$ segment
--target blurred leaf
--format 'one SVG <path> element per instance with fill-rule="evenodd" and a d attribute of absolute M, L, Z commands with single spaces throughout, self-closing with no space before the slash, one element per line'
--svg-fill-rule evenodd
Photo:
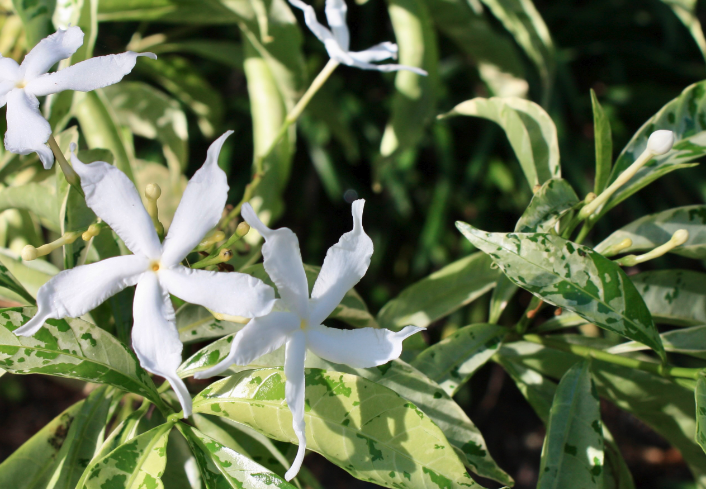
<path fill-rule="evenodd" d="M 490 255 L 506 275 L 516 284 L 552 305 L 573 311 L 598 326 L 647 345 L 653 349 L 664 359 L 665 353 L 651 315 L 636 288 L 618 265 L 586 247 L 549 234 L 489 233 L 477 229 L 465 223 L 458 222 L 457 227 L 471 243 Z"/>
<path fill-rule="evenodd" d="M 419 354 L 411 364 L 439 384 L 449 396 L 453 396 L 473 375 L 480 368 L 496 353 L 508 331 L 507 328 L 490 324 L 474 324 L 460 329 L 450 336 L 428 348 Z"/>
<path fill-rule="evenodd" d="M 257 489 L 271 487 L 295 489 L 293 485 L 285 481 L 277 475 L 243 455 L 202 433 L 198 430 L 180 422 L 177 427 L 186 438 L 197 461 L 206 488 L 211 489 L 229 488 L 248 489 Z"/>
<path fill-rule="evenodd" d="M 30 304 L 34 305 L 36 302 L 34 298 L 23 286 L 3 263 L 0 263 L 0 288 L 8 289 L 18 295 Z"/>
<path fill-rule="evenodd" d="M 515 232 L 526 233 L 547 233 L 553 231 L 557 222 L 580 201 L 569 183 L 562 179 L 549 179 L 534 194 L 528 206 L 515 226 Z"/>
<path fill-rule="evenodd" d="M 159 488 L 163 487 L 161 480 L 166 464 L 166 452 L 168 436 L 174 423 L 166 423 L 138 436 L 120 446 L 104 457 L 92 461 L 85 471 L 76 489 L 105 489 L 111 484 L 118 489 L 124 489 Z"/>
<path fill-rule="evenodd" d="M 21 0 L 11 0 L 15 10 L 22 20 L 25 27 L 26 42 L 28 50 L 35 46 L 40 40 L 46 37 L 53 32 L 51 21 L 56 2 L 53 0 L 37 0 L 33 1 Z"/>
<path fill-rule="evenodd" d="M 664 4 L 668 5 L 679 19 L 688 29 L 701 52 L 702 56 L 706 59 L 706 40 L 700 23 L 696 13 L 697 4 L 697 0 L 661 0 Z"/>
<path fill-rule="evenodd" d="M 604 447 L 599 399 L 591 378 L 588 360 L 573 366 L 562 378 L 557 388 L 550 413 L 539 472 L 538 489 L 566 487 L 579 482 L 585 488 L 603 488 L 603 475 Z"/>
<path fill-rule="evenodd" d="M 609 247 L 620 243 L 627 238 L 632 239 L 632 245 L 623 249 L 620 253 L 632 253 L 650 250 L 669 241 L 676 230 L 685 229 L 689 233 L 687 241 L 682 245 L 671 250 L 669 252 L 690 258 L 701 259 L 706 258 L 706 205 L 693 205 L 674 208 L 654 214 L 644 216 L 614 232 L 594 249 L 601 254 L 606 251 Z"/>
<path fill-rule="evenodd" d="M 242 329 L 243 325 L 216 319 L 211 312 L 201 306 L 193 304 L 185 304 L 176 311 L 176 323 L 180 339 L 184 344 L 216 338 L 222 337 L 236 332 Z"/>
<path fill-rule="evenodd" d="M 672 130 L 675 134 L 675 143 L 671 151 L 663 155 L 654 157 L 644 166 L 624 185 L 615 192 L 599 212 L 601 216 L 615 206 L 658 178 L 672 171 L 693 166 L 690 162 L 699 158 L 706 154 L 706 143 L 702 142 L 706 129 L 706 80 L 689 86 L 677 97 L 664 106 L 639 129 L 618 157 L 611 173 L 609 183 L 613 182 L 626 168 L 632 164 L 646 148 L 648 138 L 656 129 Z"/>
<path fill-rule="evenodd" d="M 377 318 L 380 326 L 397 331 L 407 325 L 424 327 L 475 300 L 493 288 L 500 275 L 499 271 L 491 268 L 492 259 L 481 253 L 475 253 L 450 264 L 406 288 L 397 297 L 386 304 L 379 312 Z"/>
<path fill-rule="evenodd" d="M 594 193 L 598 196 L 606 187 L 610 177 L 610 172 L 612 165 L 612 135 L 610 121 L 599 101 L 593 89 L 590 92 L 593 111 L 595 150 L 596 166 L 596 171 L 594 179 Z"/>
<path fill-rule="evenodd" d="M 492 293 L 489 309 L 489 317 L 488 322 L 495 325 L 508 304 L 519 288 L 503 274 L 498 279 Z"/>
<path fill-rule="evenodd" d="M 444 116 L 464 115 L 484 118 L 495 122 L 503 128 L 531 188 L 537 185 L 541 185 L 547 180 L 560 177 L 559 150 L 556 128 L 550 116 L 538 105 L 533 102 L 514 97 L 500 98 L 476 98 L 460 103 Z"/>
<path fill-rule="evenodd" d="M 178 430 L 172 430 L 169 435 L 166 454 L 167 459 L 164 474 L 160 477 L 165 489 L 204 489 L 203 482 L 196 460 L 187 442 Z"/>
<path fill-rule="evenodd" d="M 657 322 L 682 326 L 688 326 L 706 324 L 706 274 L 690 270 L 659 270 L 645 272 L 629 277 L 642 296 L 652 315 Z"/>
<path fill-rule="evenodd" d="M 16 489 L 46 489 L 46 487 L 57 459 L 57 455 L 65 442 L 71 426 L 74 420 L 81 411 L 86 400 L 82 400 L 68 408 L 41 429 L 0 464 L 0 487 Z"/>
<path fill-rule="evenodd" d="M 147 46 L 149 50 L 158 55 L 170 53 L 193 54 L 203 58 L 218 62 L 235 69 L 243 70 L 243 52 L 241 45 L 232 41 L 200 39 L 191 39 L 187 40 L 176 40 L 154 45 Z"/>
<path fill-rule="evenodd" d="M 19 255 L 7 249 L 0 248 L 0 261 L 33 298 L 36 298 L 39 288 L 48 280 L 60 270 L 49 262 L 40 259 L 27 262 L 23 261 Z M 22 298 L 19 294 L 17 298 Z M 30 304 L 34 304 L 33 300 Z"/>
<path fill-rule="evenodd" d="M 696 409 L 696 419 L 697 423 L 696 430 L 696 436 L 695 438 L 700 447 L 706 452 L 706 372 L 701 371 L 697 380 L 695 393 Z"/>
<path fill-rule="evenodd" d="M 12 208 L 20 209 L 29 211 L 41 219 L 43 224 L 52 231 L 58 232 L 60 227 L 59 222 L 59 215 L 56 200 L 57 200 L 55 187 L 41 183 L 30 182 L 22 185 L 9 187 L 0 190 L 0 212 Z"/>
<path fill-rule="evenodd" d="M 156 139 L 163 145 L 166 159 L 175 158 L 183 172 L 186 168 L 188 161 L 188 130 L 186 117 L 177 102 L 161 92 L 142 82 L 123 82 L 105 88 L 104 92 L 114 110 L 119 122 L 129 128 L 133 134 L 150 139 Z"/>
<path fill-rule="evenodd" d="M 102 22 L 107 21 L 159 21 L 167 23 L 210 24 L 229 24 L 236 23 L 239 19 L 221 2 L 217 0 L 100 0 L 98 20 Z"/>
<path fill-rule="evenodd" d="M 126 391 L 135 393 L 161 404 L 155 386 L 147 373 L 142 369 L 133 353 L 124 345 L 112 336 L 93 324 L 78 319 L 50 320 L 34 335 L 30 337 L 15 336 L 12 332 L 27 322 L 36 312 L 36 308 L 7 309 L 0 313 L 6 322 L 0 328 L 0 367 L 12 373 L 21 374 L 40 373 L 112 385 Z"/>
<path fill-rule="evenodd" d="M 419 408 L 387 388 L 349 374 L 312 369 L 306 372 L 307 396 L 306 402 L 311 408 L 305 412 L 308 448 L 321 454 L 353 475 L 387 487 L 395 487 L 407 479 L 412 486 L 426 486 L 443 482 L 449 487 L 476 487 L 440 430 Z M 281 370 L 265 369 L 240 373 L 212 384 L 194 399 L 194 412 L 202 412 L 226 417 L 252 427 L 266 435 L 283 441 L 296 442 L 296 437 L 291 426 L 291 414 L 284 400 L 284 376 Z"/>

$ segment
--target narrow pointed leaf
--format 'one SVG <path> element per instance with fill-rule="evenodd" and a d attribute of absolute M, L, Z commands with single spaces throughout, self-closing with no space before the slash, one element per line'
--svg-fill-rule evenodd
<path fill-rule="evenodd" d="M 145 415 L 150 405 L 146 404 L 133 412 L 116 427 L 113 430 L 100 447 L 95 456 L 101 458 L 120 446 L 137 436 L 140 422 Z"/>
<path fill-rule="evenodd" d="M 352 375 L 313 369 L 306 372 L 306 400 L 308 407 L 305 416 L 308 448 L 318 452 L 356 477 L 388 487 L 396 487 L 403 483 L 412 487 L 441 486 L 445 483 L 447 488 L 478 487 L 468 474 L 441 431 L 419 408 L 387 388 Z M 291 414 L 284 400 L 284 375 L 280 369 L 264 369 L 240 373 L 212 384 L 194 399 L 194 411 L 222 416 L 247 425 L 268 436 L 283 441 L 295 442 L 296 438 L 291 425 Z"/>
<path fill-rule="evenodd" d="M 528 233 L 546 233 L 551 231 L 559 220 L 579 202 L 577 195 L 569 183 L 562 179 L 549 179 L 534 194 L 527 208 L 515 226 L 515 232 Z"/>
<path fill-rule="evenodd" d="M 0 288 L 4 288 L 18 295 L 29 304 L 35 304 L 36 302 L 34 298 L 17 279 L 4 264 L 0 263 Z"/>
<path fill-rule="evenodd" d="M 126 391 L 147 397 L 154 402 L 161 402 L 151 379 L 139 364 L 137 359 L 131 351 L 114 337 L 91 323 L 78 319 L 50 320 L 33 337 L 18 337 L 11 332 L 28 321 L 36 312 L 36 308 L 13 308 L 0 312 L 2 325 L 0 329 L 0 367 L 15 374 L 25 374 L 40 373 L 112 385 Z"/>
<path fill-rule="evenodd" d="M 550 234 L 488 233 L 477 229 L 465 223 L 458 222 L 457 227 L 471 243 L 491 256 L 507 276 L 518 285 L 550 304 L 573 311 L 598 326 L 649 346 L 665 359 L 665 354 L 659 335 L 648 309 L 635 287 L 619 266 L 589 248 Z"/>
<path fill-rule="evenodd" d="M 610 121 L 592 88 L 590 92 L 593 111 L 596 167 L 596 173 L 594 179 L 594 193 L 598 196 L 607 186 L 612 165 L 612 135 Z"/>
<path fill-rule="evenodd" d="M 656 322 L 681 326 L 690 326 L 706 324 L 706 273 L 690 270 L 655 270 L 641 273 L 630 277 L 632 282 L 640 293 Z"/>
<path fill-rule="evenodd" d="M 498 279 L 492 293 L 489 308 L 489 317 L 488 322 L 495 325 L 510 301 L 519 289 L 516 285 L 503 274 Z"/>
<path fill-rule="evenodd" d="M 590 375 L 589 362 L 585 361 L 572 367 L 564 376 L 558 385 L 550 413 L 546 436 L 543 448 L 539 474 L 538 489 L 564 488 L 580 482 L 581 486 L 587 488 L 602 488 L 603 477 L 604 447 L 599 399 Z"/>
<path fill-rule="evenodd" d="M 696 431 L 696 441 L 702 449 L 706 452 L 706 372 L 701 371 L 697 380 L 695 392 L 696 410 L 696 418 L 697 422 Z"/>
<path fill-rule="evenodd" d="M 704 36 L 703 30 L 696 11 L 697 7 L 697 0 L 660 0 L 670 7 L 674 13 L 689 31 L 693 39 L 701 52 L 702 56 L 706 59 L 706 39 Z"/>

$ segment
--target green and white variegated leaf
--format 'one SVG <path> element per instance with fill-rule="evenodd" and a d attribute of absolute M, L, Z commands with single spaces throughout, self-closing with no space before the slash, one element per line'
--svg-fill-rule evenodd
<path fill-rule="evenodd" d="M 196 429 L 184 424 L 180 423 L 176 426 L 187 440 L 196 459 L 206 489 L 236 488 L 241 489 L 264 489 L 270 487 L 289 489 L 295 489 L 293 485 L 285 481 L 274 473 L 231 448 L 220 443 Z"/>
<path fill-rule="evenodd" d="M 550 232 L 564 215 L 580 202 L 571 185 L 564 179 L 549 179 L 534 194 L 527 208 L 515 226 L 515 232 L 528 233 L 545 233 Z"/>
<path fill-rule="evenodd" d="M 453 262 L 403 290 L 397 297 L 386 304 L 378 313 L 377 320 L 381 326 L 389 329 L 398 330 L 407 325 L 425 327 L 435 321 L 448 315 L 478 298 L 493 288 L 500 275 L 499 271 L 491 268 L 492 261 L 483 253 L 474 253 L 469 256 Z"/>
<path fill-rule="evenodd" d="M 103 457 L 93 460 L 86 469 L 76 489 L 105 489 L 109 487 L 117 489 L 141 489 L 146 488 L 165 489 L 161 479 L 167 460 L 166 456 L 167 442 L 173 423 L 169 422 L 152 429 L 134 438 Z"/>
<path fill-rule="evenodd" d="M 581 487 L 603 489 L 603 480 L 604 444 L 600 411 L 600 401 L 591 377 L 588 360 L 575 365 L 562 377 L 555 394 L 550 413 L 539 471 L 538 489 L 556 489 L 570 487 L 580 482 Z"/>
<path fill-rule="evenodd" d="M 137 436 L 140 422 L 148 411 L 150 405 L 146 403 L 143 406 L 129 414 L 110 434 L 102 444 L 95 457 L 100 458 L 106 455 L 125 443 Z"/>
<path fill-rule="evenodd" d="M 57 463 L 46 489 L 74 489 L 86 467 L 96 453 L 103 442 L 104 435 L 109 416 L 110 407 L 113 400 L 114 389 L 104 386 L 93 391 L 83 404 L 72 423 L 65 441 L 57 456 Z"/>
<path fill-rule="evenodd" d="M 668 5 L 679 19 L 689 31 L 701 52 L 702 56 L 706 59 L 706 41 L 701 24 L 696 14 L 697 4 L 697 0 L 661 0 L 664 4 Z"/>
<path fill-rule="evenodd" d="M 30 182 L 22 185 L 8 187 L 0 190 L 0 211 L 4 211 L 11 208 L 25 210 L 29 211 L 42 220 L 42 224 L 53 231 L 58 232 L 60 227 L 59 222 L 59 215 L 56 203 L 56 190 L 55 186 L 42 183 Z"/>
<path fill-rule="evenodd" d="M 131 351 L 114 337 L 97 326 L 79 319 L 48 320 L 36 334 L 30 337 L 15 336 L 12 332 L 27 322 L 36 312 L 36 308 L 17 308 L 0 311 L 0 320 L 3 324 L 0 328 L 0 367 L 14 374 L 27 374 L 38 373 L 112 385 L 126 391 L 141 395 L 155 402 L 161 403 L 152 380 Z"/>
<path fill-rule="evenodd" d="M 51 21 L 55 5 L 55 0 L 39 0 L 31 2 L 24 0 L 13 0 L 12 3 L 15 10 L 22 20 L 25 28 L 26 44 L 28 50 L 35 46 L 40 40 L 46 37 L 53 32 Z"/>
<path fill-rule="evenodd" d="M 550 234 L 490 233 L 479 230 L 465 223 L 457 222 L 457 227 L 471 243 L 491 256 L 507 276 L 518 285 L 548 303 L 573 311 L 598 326 L 649 346 L 665 359 L 665 354 L 659 335 L 648 309 L 636 288 L 618 265 L 589 248 Z"/>
<path fill-rule="evenodd" d="M 219 338 L 236 332 L 243 328 L 244 325 L 216 319 L 211 312 L 201 306 L 193 304 L 185 304 L 176 311 L 176 322 L 180 340 L 185 344 L 197 341 L 202 341 L 214 338 Z"/>
<path fill-rule="evenodd" d="M 161 479 L 165 489 L 204 489 L 203 482 L 196 460 L 187 442 L 178 430 L 172 430 L 169 435 L 167 446 L 167 461 L 165 469 Z"/>
<path fill-rule="evenodd" d="M 32 297 L 37 297 L 38 289 L 52 277 L 57 274 L 60 270 L 50 262 L 42 260 L 36 260 L 25 262 L 20 255 L 8 249 L 0 248 L 0 264 L 4 265 L 8 270 Z M 16 293 L 18 301 L 22 296 Z M 0 294 L 5 294 L 1 291 Z"/>
<path fill-rule="evenodd" d="M 508 332 L 507 328 L 491 324 L 474 324 L 460 329 L 450 336 L 421 352 L 410 364 L 438 383 L 449 396 L 453 396 L 473 375 L 480 368 L 496 353 L 504 337 Z"/>
<path fill-rule="evenodd" d="M 5 265 L 6 264 L 0 262 L 0 288 L 6 289 L 17 295 L 29 304 L 35 304 L 36 302 L 34 298 L 17 279 Z"/>
<path fill-rule="evenodd" d="M 656 179 L 674 170 L 695 166 L 691 162 L 706 154 L 706 144 L 704 140 L 706 133 L 706 81 L 701 81 L 688 87 L 677 97 L 668 103 L 644 124 L 633 137 L 618 157 L 611 173 L 609 184 L 616 180 L 617 176 L 636 160 L 645 149 L 650 135 L 656 130 L 672 130 L 676 137 L 673 149 L 664 155 L 656 156 L 636 173 L 634 177 L 616 191 L 600 211 L 601 215 Z"/>
<path fill-rule="evenodd" d="M 702 325 L 685 328 L 676 329 L 667 332 L 660 335 L 666 351 L 668 352 L 684 354 L 698 358 L 706 359 L 706 325 Z M 611 347 L 606 351 L 617 354 L 638 351 L 646 349 L 644 345 L 634 342 L 627 342 Z"/>
<path fill-rule="evenodd" d="M 538 326 L 532 328 L 532 331 L 536 333 L 541 332 L 548 332 L 587 324 L 588 321 L 579 315 L 569 311 L 563 311 L 561 314 L 550 319 Z"/>
<path fill-rule="evenodd" d="M 699 374 L 696 385 L 695 393 L 696 411 L 696 418 L 697 422 L 696 431 L 696 441 L 702 449 L 706 452 L 706 372 L 702 371 Z"/>
<path fill-rule="evenodd" d="M 612 134 L 610 121 L 599 101 L 593 89 L 590 90 L 593 111 L 596 169 L 594 187 L 594 192 L 597 196 L 606 188 L 610 175 L 612 164 Z"/>
<path fill-rule="evenodd" d="M 479 97 L 460 103 L 444 116 L 464 115 L 484 118 L 495 122 L 502 127 L 522 168 L 530 187 L 541 185 L 549 179 L 561 177 L 558 139 L 555 125 L 551 118 L 540 106 L 533 102 L 515 97 L 503 97 L 483 98 Z"/>
<path fill-rule="evenodd" d="M 489 317 L 488 322 L 493 324 L 497 323 L 500 317 L 512 298 L 519 289 L 516 285 L 503 274 L 498 279 L 492 293 L 489 308 Z"/>
<path fill-rule="evenodd" d="M 623 249 L 620 253 L 632 253 L 650 250 L 669 241 L 674 233 L 678 230 L 683 229 L 687 230 L 689 234 L 687 241 L 682 245 L 670 250 L 669 252 L 690 258 L 701 259 L 706 258 L 706 205 L 693 205 L 671 209 L 643 217 L 614 232 L 594 249 L 600 253 L 628 238 L 632 240 L 632 246 Z"/>
<path fill-rule="evenodd" d="M 642 296 L 656 322 L 681 326 L 689 326 L 706 324 L 706 273 L 689 270 L 659 270 L 645 272 L 629 277 Z"/>
<path fill-rule="evenodd" d="M 362 298 L 354 289 L 350 289 L 345 295 L 340 304 L 334 310 L 328 318 L 342 321 L 356 328 L 371 327 L 379 327 L 374 317 L 370 314 L 366 305 Z M 262 264 L 256 264 L 241 270 L 242 273 L 246 273 L 260 279 L 277 290 L 277 287 L 265 271 Z M 320 267 L 304 264 L 310 295 L 320 271 Z"/>
<path fill-rule="evenodd" d="M 65 442 L 71 426 L 86 400 L 82 400 L 68 408 L 45 426 L 0 464 L 0 487 L 16 489 L 45 489 L 56 465 L 58 454 Z"/>
<path fill-rule="evenodd" d="M 305 412 L 307 447 L 318 452 L 356 477 L 391 488 L 405 484 L 411 487 L 434 487 L 443 488 L 478 487 L 469 476 L 440 429 L 417 407 L 388 388 L 349 374 L 311 369 L 306 372 L 306 403 L 309 407 Z M 290 411 L 284 400 L 285 380 L 281 369 L 264 369 L 240 373 L 212 384 L 194 398 L 194 411 L 222 416 L 247 425 L 268 436 L 283 441 L 296 442 Z"/>

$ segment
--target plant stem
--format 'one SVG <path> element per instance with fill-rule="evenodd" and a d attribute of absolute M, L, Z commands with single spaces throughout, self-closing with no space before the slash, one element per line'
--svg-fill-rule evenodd
<path fill-rule="evenodd" d="M 48 144 L 52 151 L 68 183 L 78 191 L 80 195 L 85 196 L 80 183 L 80 178 L 64 156 L 58 144 L 52 135 L 49 136 Z"/>
<path fill-rule="evenodd" d="M 697 380 L 699 373 L 702 369 L 692 368 L 684 368 L 643 361 L 632 358 L 609 353 L 601 350 L 581 345 L 572 344 L 563 341 L 532 334 L 521 337 L 526 341 L 569 353 L 586 358 L 593 358 L 597 360 L 643 371 L 665 377 L 683 378 Z"/>
<path fill-rule="evenodd" d="M 543 301 L 535 296 L 533 296 L 525 311 L 520 319 L 516 325 L 516 331 L 518 334 L 522 334 L 526 331 L 535 315 L 543 305 Z"/>

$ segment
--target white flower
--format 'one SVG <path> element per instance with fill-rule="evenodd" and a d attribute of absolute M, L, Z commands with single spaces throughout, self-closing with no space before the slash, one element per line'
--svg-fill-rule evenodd
<path fill-rule="evenodd" d="M 92 310 L 108 298 L 129 286 L 137 285 L 133 305 L 134 324 L 132 332 L 132 344 L 142 366 L 147 370 L 168 380 L 176 392 L 186 417 L 191 414 L 191 398 L 185 385 L 176 372 L 181 362 L 182 346 L 175 323 L 175 316 L 169 293 L 187 302 L 198 304 L 224 314 L 252 317 L 267 315 L 275 304 L 274 290 L 258 279 L 242 273 L 222 273 L 186 268 L 179 263 L 219 221 L 227 198 L 228 187 L 225 173 L 219 168 L 217 161 L 223 142 L 233 131 L 228 131 L 210 146 L 205 163 L 189 181 L 164 242 L 160 244 L 156 231 L 135 187 L 125 174 L 110 164 L 103 162 L 83 164 L 72 153 L 72 165 L 80 177 L 88 206 L 122 238 L 125 244 L 134 254 L 115 257 L 60 272 L 39 289 L 37 300 L 38 312 L 32 319 L 14 332 L 18 335 L 29 336 L 37 332 L 48 318 L 79 317 Z"/>
<path fill-rule="evenodd" d="M 68 90 L 74 90 L 86 92 L 117 83 L 134 68 L 137 56 L 147 56 L 156 60 L 154 53 L 137 53 L 130 51 L 121 54 L 92 58 L 76 64 L 54 73 L 47 73 L 49 69 L 59 61 L 72 55 L 83 43 L 84 34 L 79 27 L 74 26 L 64 30 L 60 30 L 39 42 L 25 57 L 20 66 L 13 59 L 0 56 L 0 108 L 7 103 L 7 131 L 5 135 L 5 147 L 8 151 L 22 155 L 37 152 L 45 168 L 50 169 L 54 160 L 53 154 L 46 144 L 53 130 L 40 112 L 37 97 Z"/>
<path fill-rule="evenodd" d="M 270 229 L 261 222 L 249 204 L 242 205 L 242 216 L 249 225 L 257 230 L 266 239 L 262 251 L 265 270 L 277 286 L 281 299 L 273 312 L 266 316 L 253 319 L 235 336 L 228 356 L 213 368 L 195 374 L 195 378 L 206 378 L 222 372 L 234 363 L 245 366 L 262 356 L 286 344 L 284 372 L 286 377 L 285 398 L 293 417 L 293 427 L 299 442 L 298 454 L 284 477 L 289 481 L 298 473 L 304 457 L 306 444 L 304 414 L 305 398 L 304 365 L 307 348 L 320 357 L 332 362 L 344 364 L 357 368 L 367 368 L 377 366 L 399 357 L 404 339 L 423 328 L 408 326 L 397 332 L 385 329 L 366 328 L 353 330 L 343 330 L 326 327 L 322 323 L 333 311 L 350 289 L 358 283 L 367 270 L 373 251 L 372 241 L 364 232 L 362 225 L 363 199 L 353 202 L 353 230 L 343 235 L 337 244 L 329 248 L 309 300 L 307 281 L 296 235 L 288 228 Z"/>
<path fill-rule="evenodd" d="M 398 46 L 390 42 L 383 42 L 363 51 L 357 52 L 349 51 L 350 39 L 348 27 L 346 22 L 347 6 L 344 0 L 326 0 L 325 13 L 330 30 L 318 22 L 314 8 L 300 0 L 288 0 L 295 7 L 301 9 L 304 13 L 305 23 L 316 37 L 323 42 L 330 57 L 339 63 L 363 69 L 383 71 L 387 72 L 401 70 L 407 70 L 422 75 L 427 75 L 426 71 L 416 67 L 393 64 L 375 65 L 374 62 L 397 58 Z"/>

